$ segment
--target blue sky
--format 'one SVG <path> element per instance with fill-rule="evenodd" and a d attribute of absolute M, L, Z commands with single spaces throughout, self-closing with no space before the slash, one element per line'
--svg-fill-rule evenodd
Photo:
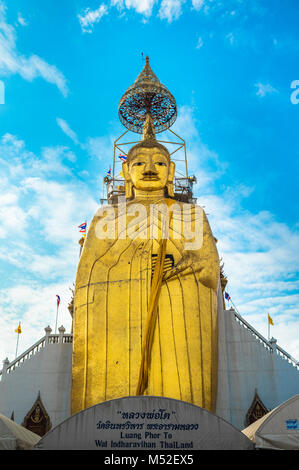
<path fill-rule="evenodd" d="M 5 104 L 0 104 L 0 235 L 2 249 L 0 255 L 0 326 L 1 330 L 0 357 L 14 359 L 16 336 L 14 330 L 20 320 L 23 327 L 19 351 L 25 350 L 43 335 L 43 328 L 49 324 L 55 328 L 56 294 L 62 299 L 58 322 L 70 329 L 70 317 L 67 309 L 78 260 L 78 225 L 86 219 L 90 221 L 102 195 L 102 180 L 112 161 L 113 142 L 124 130 L 118 119 L 118 102 L 127 87 L 132 84 L 143 66 L 141 54 L 149 55 L 152 69 L 177 99 L 179 115 L 172 129 L 186 139 L 190 172 L 197 176 L 196 197 L 208 214 L 229 281 L 227 289 L 239 311 L 258 331 L 267 337 L 267 312 L 271 315 L 275 324 L 271 331 L 280 345 L 299 359 L 298 264 L 298 138 L 299 106 L 290 96 L 297 91 L 290 85 L 299 78 L 298 5 L 296 1 L 260 0 L 114 0 L 107 2 L 92 0 L 65 0 L 61 2 L 41 2 L 37 0 L 0 0 L 0 77 L 5 87 Z"/>

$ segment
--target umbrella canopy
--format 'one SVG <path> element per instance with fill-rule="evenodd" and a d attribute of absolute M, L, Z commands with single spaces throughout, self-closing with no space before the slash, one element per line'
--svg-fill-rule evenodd
<path fill-rule="evenodd" d="M 280 405 L 246 428 L 242 432 L 251 440 L 256 444 L 256 448 L 263 449 L 272 449 L 299 450 L 299 395 L 296 395 Z"/>
<path fill-rule="evenodd" d="M 31 449 L 41 438 L 41 437 L 21 426 L 8 418 L 2 414 L 0 414 L 0 450 L 22 450 Z"/>

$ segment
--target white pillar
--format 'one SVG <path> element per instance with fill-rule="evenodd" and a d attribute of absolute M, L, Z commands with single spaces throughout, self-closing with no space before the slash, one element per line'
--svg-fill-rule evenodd
<path fill-rule="evenodd" d="M 273 336 L 269 342 L 271 344 L 273 353 L 276 352 L 277 348 L 277 338 L 276 340 Z"/>
<path fill-rule="evenodd" d="M 7 372 L 7 369 L 10 363 L 7 357 L 3 362 L 2 377 L 2 381 L 5 380 Z"/>
<path fill-rule="evenodd" d="M 61 343 L 62 345 L 63 341 L 63 337 L 65 332 L 65 328 L 63 326 L 62 324 L 62 326 L 58 328 L 59 334 L 59 343 Z"/>
<path fill-rule="evenodd" d="M 45 346 L 47 346 L 49 342 L 49 335 L 51 334 L 52 330 L 50 326 L 48 325 L 45 329 L 46 337 Z"/>

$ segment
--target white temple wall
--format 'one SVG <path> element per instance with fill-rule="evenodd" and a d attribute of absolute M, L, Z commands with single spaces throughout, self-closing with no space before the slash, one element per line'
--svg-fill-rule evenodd
<path fill-rule="evenodd" d="M 274 351 L 265 344 L 256 338 L 252 332 L 237 321 L 233 310 L 225 310 L 219 319 L 219 330 L 220 334 L 219 349 L 219 382 L 217 408 L 215 412 L 241 430 L 246 427 L 246 414 L 252 403 L 256 391 L 264 404 L 269 410 L 274 408 L 291 397 L 299 393 L 299 370 L 289 361 L 277 354 L 274 347 Z M 223 393 L 221 386 L 227 379 L 229 392 Z M 221 328 L 225 330 L 225 334 L 221 333 Z"/>
<path fill-rule="evenodd" d="M 9 373 L 3 374 L 0 384 L 0 413 L 10 418 L 13 411 L 15 423 L 21 424 L 37 398 L 39 390 L 41 399 L 50 418 L 53 427 L 66 418 L 70 416 L 71 390 L 71 373 L 72 351 L 72 343 L 57 343 L 55 344 L 48 344 Z"/>
<path fill-rule="evenodd" d="M 273 343 L 274 351 L 267 341 L 260 342 L 249 328 L 240 323 L 233 310 L 220 310 L 218 315 L 219 327 L 218 392 L 216 414 L 240 429 L 244 429 L 246 414 L 251 405 L 256 391 L 264 404 L 269 410 L 279 405 L 291 397 L 299 393 L 299 369 L 277 353 Z M 52 428 L 71 415 L 71 387 L 72 343 L 63 341 L 61 335 L 58 342 L 45 341 L 45 345 L 30 357 L 25 359 L 9 373 L 3 373 L 0 383 L 0 412 L 10 418 L 13 411 L 15 421 L 21 424 L 37 398 L 39 390 L 42 401 L 51 420 Z M 67 336 L 64 340 L 71 341 L 71 335 Z M 221 305 L 221 295 L 218 303 Z"/>

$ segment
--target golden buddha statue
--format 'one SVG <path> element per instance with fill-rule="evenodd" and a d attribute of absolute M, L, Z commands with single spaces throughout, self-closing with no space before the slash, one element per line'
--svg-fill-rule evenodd
<path fill-rule="evenodd" d="M 135 395 L 153 395 L 179 399 L 215 411 L 217 386 L 217 292 L 219 277 L 219 260 L 214 238 L 206 217 L 202 210 L 198 213 L 197 206 L 176 201 L 173 197 L 173 182 L 175 167 L 166 148 L 156 141 L 151 117 L 146 120 L 143 140 L 129 151 L 127 160 L 123 165 L 126 189 L 126 202 L 100 208 L 91 222 L 78 266 L 75 290 L 72 414 L 100 402 L 116 398 Z M 201 233 L 193 235 L 201 240 L 194 249 L 187 246 L 191 238 L 179 233 L 182 219 L 189 216 L 192 225 L 197 219 L 201 219 Z M 150 217 L 161 204 L 167 207 L 167 219 Z M 165 221 L 170 221 L 167 236 L 163 233 Z M 115 229 L 113 237 L 109 225 Z M 140 213 L 136 221 L 138 209 Z"/>

